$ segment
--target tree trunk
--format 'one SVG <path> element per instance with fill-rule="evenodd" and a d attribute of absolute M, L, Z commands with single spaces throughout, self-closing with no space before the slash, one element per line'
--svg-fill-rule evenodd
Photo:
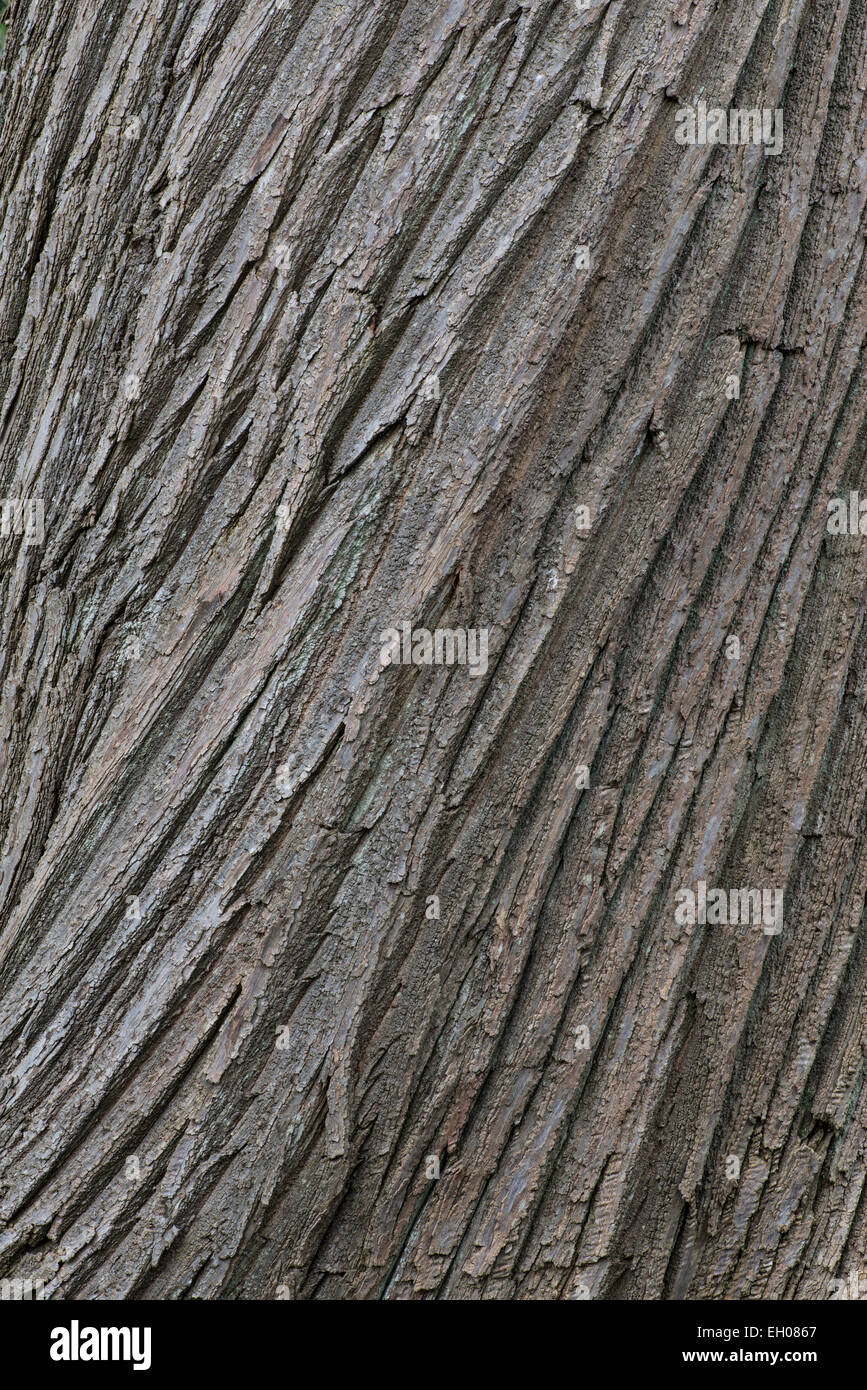
<path fill-rule="evenodd" d="M 866 488 L 865 251 L 867 7 L 862 0 L 408 0 L 136 0 L 15 0 L 2 59 L 0 430 L 3 499 L 2 569 L 2 881 L 0 885 L 0 1275 L 41 1282 L 47 1298 L 819 1299 L 866 1261 L 865 1136 L 867 546 L 850 493 Z M 747 139 L 711 137 L 712 108 L 783 116 Z M 681 143 L 683 112 L 711 108 L 705 143 Z"/>

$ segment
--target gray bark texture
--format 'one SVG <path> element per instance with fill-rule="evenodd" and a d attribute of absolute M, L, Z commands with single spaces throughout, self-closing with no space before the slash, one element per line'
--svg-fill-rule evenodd
<path fill-rule="evenodd" d="M 53 1299 L 816 1299 L 867 1262 L 865 1019 L 867 535 L 832 533 L 828 502 L 867 489 L 865 243 L 867 183 L 867 2 L 861 0 L 248 0 L 13 0 L 2 59 L 0 177 L 0 665 L 0 1276 L 40 1281 Z M 782 111 L 783 149 L 756 140 L 679 144 L 679 110 Z M 488 633 L 488 662 L 382 660 L 384 633 Z M 782 924 L 702 920 L 701 887 L 785 893 Z"/>

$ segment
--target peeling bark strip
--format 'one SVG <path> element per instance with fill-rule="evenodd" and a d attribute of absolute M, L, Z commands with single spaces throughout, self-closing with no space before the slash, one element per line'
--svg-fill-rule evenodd
<path fill-rule="evenodd" d="M 867 495 L 866 6 L 862 0 L 291 0 L 35 0 L 11 7 L 2 64 L 0 375 L 2 872 L 0 890 L 0 1276 L 52 1298 L 810 1298 L 861 1288 L 867 1258 L 865 1033 L 867 850 L 867 550 L 857 497 Z M 784 139 L 679 141 L 678 112 L 779 113 Z M 675 911 L 700 885 L 741 906 L 733 917 Z"/>

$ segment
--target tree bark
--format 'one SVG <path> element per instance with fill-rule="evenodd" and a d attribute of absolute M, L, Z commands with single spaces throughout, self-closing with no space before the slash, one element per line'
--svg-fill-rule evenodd
<path fill-rule="evenodd" d="M 862 0 L 417 0 L 134 0 L 38 0 L 10 9 L 0 92 L 0 459 L 2 495 L 45 511 L 6 507 L 0 549 L 2 840 L 0 903 L 0 1275 L 41 1281 L 49 1298 L 817 1299 L 867 1261 L 865 1033 L 867 538 L 828 532 L 829 502 L 866 488 L 865 254 L 867 7 Z M 677 143 L 677 112 L 702 100 L 712 107 L 783 112 L 784 145 Z M 387 631 L 488 635 L 488 661 L 382 662 Z M 782 923 L 700 921 L 701 886 L 784 893 Z"/>

